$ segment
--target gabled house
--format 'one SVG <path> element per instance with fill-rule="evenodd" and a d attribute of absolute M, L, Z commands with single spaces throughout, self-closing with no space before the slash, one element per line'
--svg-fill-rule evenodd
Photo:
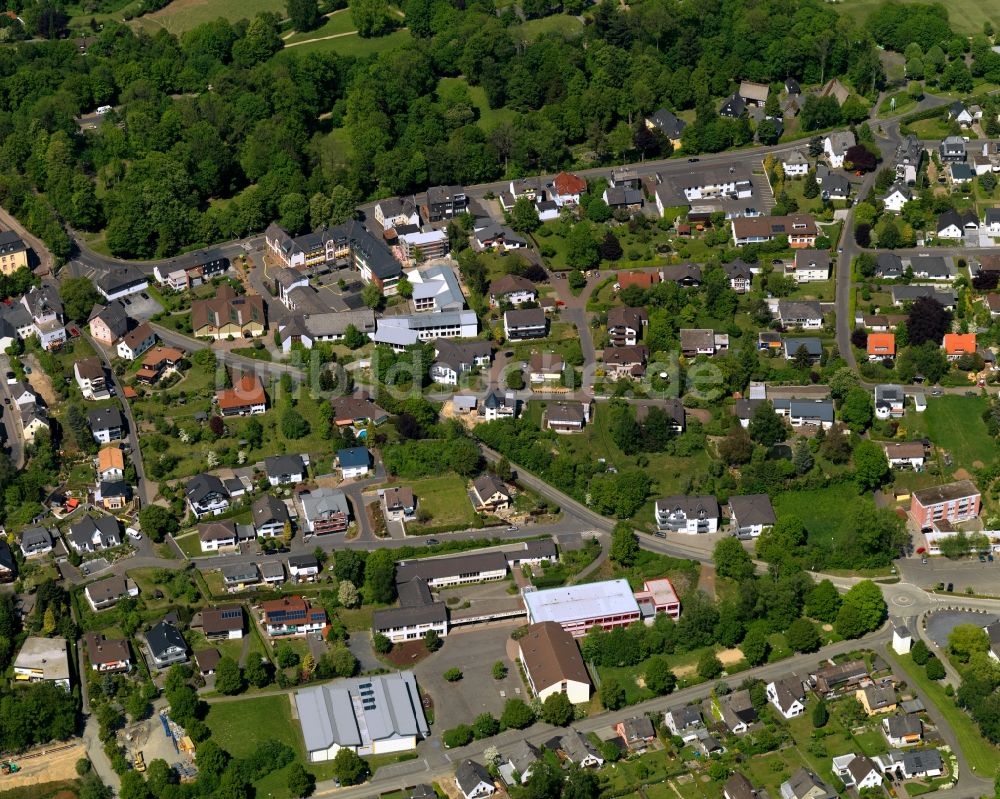
<path fill-rule="evenodd" d="M 507 510 L 510 506 L 511 498 L 511 492 L 499 478 L 490 473 L 485 473 L 473 481 L 472 491 L 475 501 L 476 510 L 492 513 L 503 510 Z"/>
<path fill-rule="evenodd" d="M 948 119 L 956 122 L 963 127 L 968 127 L 973 123 L 974 119 L 972 115 L 963 102 L 956 100 L 948 106 Z"/>
<path fill-rule="evenodd" d="M 796 249 L 814 247 L 819 233 L 814 217 L 807 214 L 792 214 L 785 216 L 734 217 L 730 223 L 734 241 L 737 246 L 755 243 L 762 243 L 772 241 L 781 237 L 786 237 L 791 248 Z"/>
<path fill-rule="evenodd" d="M 298 583 L 315 582 L 321 570 L 319 562 L 313 554 L 306 554 L 304 555 L 292 555 L 287 558 L 288 569 L 290 577 L 293 581 Z"/>
<path fill-rule="evenodd" d="M 251 338 L 263 335 L 266 325 L 265 306 L 263 298 L 259 295 L 237 296 L 232 287 L 224 283 L 218 287 L 215 298 L 193 301 L 191 308 L 191 322 L 193 335 L 198 338 L 212 338 L 217 340 L 229 338 Z"/>
<path fill-rule="evenodd" d="M 498 768 L 501 778 L 507 786 L 523 785 L 530 778 L 532 767 L 540 758 L 540 753 L 535 747 L 525 741 L 517 741 L 504 749 Z"/>
<path fill-rule="evenodd" d="M 104 306 L 99 304 L 95 305 L 91 312 L 88 322 L 91 335 L 94 339 L 106 346 L 111 346 L 129 331 L 129 318 L 124 306 L 118 301 L 113 301 Z"/>
<path fill-rule="evenodd" d="M 475 368 L 489 367 L 492 357 L 492 348 L 489 342 L 477 341 L 460 343 L 439 339 L 435 344 L 435 359 L 430 368 L 430 377 L 435 382 L 447 385 L 457 385 L 461 376 L 470 372 Z"/>
<path fill-rule="evenodd" d="M 107 639 L 103 632 L 91 632 L 84 634 L 84 641 L 92 670 L 102 674 L 120 672 L 128 672 L 131 668 L 131 656 L 127 639 Z"/>
<path fill-rule="evenodd" d="M 729 506 L 733 529 L 738 538 L 756 538 L 765 530 L 773 526 L 776 522 L 776 518 L 770 498 L 767 494 L 753 494 L 751 495 L 730 495 L 729 500 Z"/>
<path fill-rule="evenodd" d="M 212 608 L 205 608 L 200 613 L 200 627 L 207 640 L 235 640 L 242 639 L 246 627 L 244 609 L 239 603 Z M 196 627 L 195 621 L 192 619 L 192 627 Z"/>
<path fill-rule="evenodd" d="M 753 273 L 752 267 L 741 259 L 737 259 L 734 261 L 723 265 L 723 269 L 729 279 L 731 289 L 740 294 L 747 293 L 751 287 Z"/>
<path fill-rule="evenodd" d="M 152 627 L 145 635 L 148 650 L 154 666 L 160 670 L 166 669 L 176 663 L 183 663 L 188 661 L 187 645 L 181 633 L 173 622 L 164 619 Z"/>
<path fill-rule="evenodd" d="M 978 217 L 973 211 L 959 212 L 951 209 L 938 216 L 936 230 L 938 238 L 957 240 L 963 239 L 966 231 L 973 231 L 978 229 Z"/>
<path fill-rule="evenodd" d="M 115 606 L 121 600 L 128 597 L 135 597 L 139 595 L 139 588 L 133 581 L 122 576 L 114 575 L 87 585 L 84 592 L 89 604 L 95 612 Z"/>
<path fill-rule="evenodd" d="M 923 471 L 925 459 L 925 451 L 922 442 L 914 442 L 882 442 L 881 446 L 886 455 L 889 466 L 894 469 L 909 468 L 915 471 Z"/>
<path fill-rule="evenodd" d="M 815 364 L 821 361 L 823 354 L 823 347 L 822 342 L 819 338 L 811 337 L 787 337 L 782 341 L 783 355 L 786 360 L 792 361 L 804 354 L 808 363 Z"/>
<path fill-rule="evenodd" d="M 831 168 L 843 168 L 846 152 L 852 147 L 857 143 L 854 134 L 849 131 L 838 131 L 830 134 L 825 137 L 823 141 L 823 149 Z"/>
<path fill-rule="evenodd" d="M 834 405 L 831 399 L 822 399 L 807 400 L 799 399 L 779 399 L 773 401 L 775 411 L 777 415 L 787 418 L 793 428 L 804 426 L 821 426 L 825 429 L 830 429 L 834 422 Z"/>
<path fill-rule="evenodd" d="M 262 537 L 276 537 L 284 534 L 285 525 L 290 522 L 290 516 L 286 504 L 272 494 L 262 494 L 251 506 L 251 517 L 257 536 Z"/>
<path fill-rule="evenodd" d="M 605 375 L 609 380 L 619 380 L 623 379 L 640 380 L 645 374 L 645 367 L 648 356 L 648 349 L 642 345 L 622 346 L 604 349 L 603 356 Z"/>
<path fill-rule="evenodd" d="M 224 588 L 231 593 L 240 592 L 260 582 L 260 576 L 258 568 L 255 563 L 236 563 L 223 566 L 221 570 Z"/>
<path fill-rule="evenodd" d="M 103 364 L 97 356 L 84 358 L 74 363 L 74 377 L 84 399 L 95 400 L 107 399 L 111 394 L 109 382 L 106 377 Z"/>
<path fill-rule="evenodd" d="M 528 375 L 530 383 L 535 384 L 558 381 L 562 378 L 566 364 L 560 354 L 534 352 L 530 357 Z"/>
<path fill-rule="evenodd" d="M 710 533 L 717 533 L 721 514 L 718 501 L 714 496 L 706 495 L 698 496 L 676 495 L 657 500 L 655 504 L 654 519 L 658 530 L 689 534 Z"/>
<path fill-rule="evenodd" d="M 269 484 L 273 486 L 294 484 L 302 482 L 307 478 L 307 456 L 297 455 L 268 456 L 264 461 L 265 471 Z"/>
<path fill-rule="evenodd" d="M 466 759 L 458 767 L 455 774 L 456 782 L 464 799 L 480 799 L 494 795 L 496 791 L 496 787 L 492 777 L 483 765 L 475 761 Z"/>
<path fill-rule="evenodd" d="M 782 157 L 781 162 L 785 175 L 789 177 L 799 177 L 807 175 L 810 167 L 810 163 L 808 157 L 800 150 L 793 150 Z"/>
<path fill-rule="evenodd" d="M 22 532 L 20 542 L 20 547 L 22 552 L 25 557 L 30 557 L 47 554 L 53 550 L 53 535 L 47 528 L 41 527 L 33 527 L 27 529 Z"/>
<path fill-rule="evenodd" d="M 897 700 L 894 686 L 890 683 L 881 685 L 868 685 L 856 691 L 855 697 L 862 705 L 869 716 L 894 712 L 897 707 Z"/>
<path fill-rule="evenodd" d="M 116 348 L 118 357 L 128 361 L 135 360 L 152 347 L 156 341 L 156 334 L 148 323 L 142 323 L 124 335 L 118 342 Z"/>
<path fill-rule="evenodd" d="M 503 303 L 518 306 L 526 302 L 533 302 L 537 300 L 538 293 L 534 283 L 523 276 L 511 274 L 506 274 L 492 281 L 489 287 L 489 298 L 491 307 L 497 307 Z"/>
<path fill-rule="evenodd" d="M 549 404 L 546 408 L 543 415 L 543 429 L 548 429 L 558 433 L 574 433 L 581 432 L 586 424 L 591 420 L 591 405 L 589 401 L 575 402 L 557 402 Z"/>
<path fill-rule="evenodd" d="M 631 752 L 644 752 L 647 747 L 656 737 L 652 721 L 646 716 L 637 717 L 621 720 L 613 727 L 623 741 Z"/>
<path fill-rule="evenodd" d="M 504 335 L 507 340 L 519 340 L 545 337 L 547 330 L 547 321 L 544 310 L 540 308 L 509 310 L 504 313 Z"/>
<path fill-rule="evenodd" d="M 881 785 L 883 777 L 880 768 L 867 756 L 850 753 L 838 757 L 834 757 L 832 763 L 832 771 L 841 778 L 845 785 L 859 791 L 869 788 L 874 788 Z"/>
<path fill-rule="evenodd" d="M 264 630 L 273 637 L 305 635 L 311 632 L 319 632 L 326 626 L 327 620 L 325 610 L 313 607 L 302 596 L 290 596 L 261 603 L 260 608 Z"/>
<path fill-rule="evenodd" d="M 957 360 L 966 355 L 972 355 L 976 353 L 976 333 L 961 334 L 955 333 L 945 333 L 942 345 L 944 349 L 947 360 L 952 361 Z"/>
<path fill-rule="evenodd" d="M 767 699 L 785 719 L 790 719 L 802 714 L 805 709 L 805 692 L 801 680 L 793 674 L 771 682 L 766 685 Z"/>
<path fill-rule="evenodd" d="M 899 213 L 908 202 L 912 200 L 912 191 L 905 183 L 897 182 L 892 185 L 883 199 L 885 209 L 894 213 Z"/>
<path fill-rule="evenodd" d="M 723 786 L 723 795 L 724 799 L 758 799 L 759 794 L 748 778 L 736 770 L 729 778 Z"/>
<path fill-rule="evenodd" d="M 334 410 L 334 423 L 339 427 L 352 426 L 356 428 L 363 428 L 370 424 L 377 426 L 388 420 L 389 414 L 370 400 L 366 393 L 356 397 L 352 396 L 343 396 L 330 399 Z"/>
<path fill-rule="evenodd" d="M 733 119 L 737 119 L 746 113 L 746 103 L 737 91 L 732 95 L 724 100 L 719 111 L 720 116 Z"/>
<path fill-rule="evenodd" d="M 197 524 L 197 528 L 202 552 L 214 552 L 223 548 L 234 547 L 239 543 L 239 539 L 235 523 L 231 520 L 225 520 Z"/>
<path fill-rule="evenodd" d="M 608 338 L 610 347 L 637 345 L 642 336 L 643 330 L 648 324 L 648 312 L 643 308 L 615 307 L 608 311 L 607 324 Z"/>
<path fill-rule="evenodd" d="M 755 722 L 758 716 L 757 712 L 753 705 L 748 689 L 741 689 L 719 697 L 719 709 L 723 723 L 731 733 L 739 735 L 743 734 L 749 730 L 749 725 Z"/>
<path fill-rule="evenodd" d="M 630 188 L 626 186 L 608 186 L 601 197 L 611 210 L 626 210 L 633 211 L 641 209 L 644 203 L 644 197 L 643 193 L 640 189 Z"/>
<path fill-rule="evenodd" d="M 1000 208 L 994 207 L 985 209 L 983 224 L 983 228 L 988 235 L 995 237 L 1000 236 Z"/>
<path fill-rule="evenodd" d="M 850 688 L 860 683 L 867 678 L 869 673 L 867 666 L 863 660 L 858 659 L 821 668 L 809 675 L 810 682 L 818 693 L 823 695 Z"/>
<path fill-rule="evenodd" d="M 43 349 L 50 350 L 61 347 L 67 338 L 63 312 L 63 306 L 56 287 L 52 285 L 43 285 L 39 287 L 32 287 L 21 299 L 21 304 L 31 318 L 30 333 L 36 335 Z"/>
<path fill-rule="evenodd" d="M 828 280 L 831 275 L 831 258 L 827 250 L 801 249 L 795 252 L 791 274 L 796 283 L 803 283 Z"/>
<path fill-rule="evenodd" d="M 675 149 L 681 147 L 681 137 L 686 123 L 669 110 L 665 108 L 661 108 L 645 119 L 647 129 L 658 132 L 671 142 Z"/>
<path fill-rule="evenodd" d="M 407 521 L 415 518 L 415 512 L 416 500 L 412 489 L 408 487 L 393 486 L 382 491 L 383 509 L 387 519 L 391 521 Z"/>
<path fill-rule="evenodd" d="M 572 704 L 586 703 L 590 699 L 591 681 L 574 637 L 554 621 L 545 621 L 529 625 L 525 635 L 517 641 L 519 660 L 524 668 L 526 677 L 533 694 L 542 702 L 555 693 L 564 693 Z"/>
<path fill-rule="evenodd" d="M 939 154 L 942 161 L 946 163 L 960 162 L 964 162 L 967 156 L 965 142 L 961 136 L 948 136 L 939 144 Z"/>
<path fill-rule="evenodd" d="M 185 485 L 185 497 L 189 508 L 196 518 L 211 514 L 218 515 L 227 510 L 230 504 L 230 496 L 221 479 L 216 476 L 208 474 L 199 474 L 189 480 Z"/>
<path fill-rule="evenodd" d="M 85 516 L 71 526 L 66 536 L 69 545 L 79 553 L 93 552 L 122 545 L 122 539 L 118 520 L 111 516 L 103 516 L 96 518 Z"/>
<path fill-rule="evenodd" d="M 885 736 L 890 746 L 895 747 L 910 746 L 919 743 L 923 738 L 923 727 L 921 719 L 916 714 L 902 714 L 889 716 L 883 719 L 881 725 Z"/>
<path fill-rule="evenodd" d="M 869 361 L 882 361 L 894 359 L 896 354 L 895 337 L 894 333 L 869 333 L 867 337 L 867 351 Z"/>
<path fill-rule="evenodd" d="M 566 760 L 582 768 L 598 768 L 604 765 L 604 759 L 589 739 L 577 730 L 570 728 L 558 736 L 554 741 L 550 741 L 554 746 L 545 745 L 550 749 L 554 749 L 561 753 Z"/>
<path fill-rule="evenodd" d="M 679 334 L 682 354 L 687 358 L 694 358 L 700 355 L 712 356 L 716 354 L 715 335 L 713 329 L 680 329 Z"/>
<path fill-rule="evenodd" d="M 699 732 L 705 727 L 699 705 L 687 705 L 666 712 L 664 718 L 665 724 L 672 734 L 682 738 L 686 744 L 697 740 Z"/>
<path fill-rule="evenodd" d="M 131 497 L 131 491 L 127 483 L 123 480 L 100 480 L 97 485 L 94 495 L 94 501 L 106 510 L 112 511 L 124 509 Z"/>
<path fill-rule="evenodd" d="M 553 198 L 559 206 L 574 206 L 579 204 L 581 195 L 587 191 L 587 181 L 574 174 L 561 171 L 553 180 Z"/>
<path fill-rule="evenodd" d="M 794 773 L 788 780 L 781 784 L 780 789 L 781 799 L 837 799 L 837 793 L 813 772 L 803 767 Z"/>

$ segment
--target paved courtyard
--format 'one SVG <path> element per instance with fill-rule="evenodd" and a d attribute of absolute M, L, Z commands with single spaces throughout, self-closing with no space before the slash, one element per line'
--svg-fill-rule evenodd
<path fill-rule="evenodd" d="M 436 728 L 442 731 L 462 723 L 470 723 L 479 713 L 488 712 L 499 718 L 507 698 L 517 697 L 525 700 L 529 698 L 523 685 L 516 664 L 509 661 L 506 655 L 506 643 L 512 630 L 522 622 L 518 621 L 455 629 L 449 632 L 441 649 L 415 666 L 414 671 L 420 686 L 431 695 L 434 702 Z M 493 680 L 492 665 L 499 660 L 508 666 L 508 676 L 502 681 Z M 453 667 L 458 667 L 463 673 L 463 679 L 454 683 L 445 682 L 441 674 Z"/>
<path fill-rule="evenodd" d="M 953 560 L 941 557 L 930 557 L 927 564 L 922 564 L 920 557 L 899 558 L 896 562 L 904 579 L 908 582 L 929 590 L 933 589 L 937 583 L 952 583 L 956 595 L 964 594 L 966 588 L 970 586 L 978 593 L 994 596 L 1000 594 L 1000 559 L 996 559 L 992 562 L 979 562 L 978 557 Z"/>

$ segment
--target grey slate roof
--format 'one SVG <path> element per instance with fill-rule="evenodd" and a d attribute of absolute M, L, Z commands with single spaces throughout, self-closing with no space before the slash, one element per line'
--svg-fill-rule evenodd
<path fill-rule="evenodd" d="M 772 525 L 776 523 L 776 518 L 770 498 L 767 494 L 754 494 L 750 495 L 730 495 L 729 504 L 735 519 L 742 525 Z"/>

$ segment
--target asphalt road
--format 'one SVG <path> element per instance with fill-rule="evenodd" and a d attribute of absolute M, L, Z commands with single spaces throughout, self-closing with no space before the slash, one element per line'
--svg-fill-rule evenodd
<path fill-rule="evenodd" d="M 16 405 L 13 401 L 10 389 L 4 376 L 10 369 L 9 356 L 0 353 L 0 402 L 3 402 L 2 409 L 2 417 L 6 432 L 6 445 L 11 461 L 18 470 L 24 467 L 24 440 L 22 426 L 20 420 L 17 416 Z"/>

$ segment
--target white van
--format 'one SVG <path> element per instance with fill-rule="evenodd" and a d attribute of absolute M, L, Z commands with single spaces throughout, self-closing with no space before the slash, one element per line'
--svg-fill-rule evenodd
<path fill-rule="evenodd" d="M 98 115 L 103 115 L 108 113 L 112 110 L 112 106 L 108 105 L 104 105 L 97 108 L 96 113 Z"/>

